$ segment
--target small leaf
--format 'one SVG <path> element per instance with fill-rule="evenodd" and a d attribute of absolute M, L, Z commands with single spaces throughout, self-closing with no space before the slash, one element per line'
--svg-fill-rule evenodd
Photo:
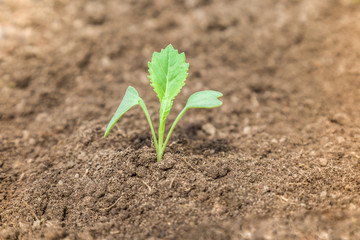
<path fill-rule="evenodd" d="M 179 54 L 177 50 L 175 50 L 171 44 L 164 49 L 163 48 L 160 53 L 156 52 L 155 51 L 152 57 L 152 61 L 148 63 L 150 73 L 149 78 L 152 86 L 158 97 L 161 104 L 160 113 L 160 118 L 165 119 L 169 113 L 172 107 L 173 101 L 176 96 L 180 91 L 185 84 L 186 77 L 188 76 L 188 72 L 189 64 L 185 62 L 185 54 L 183 53 Z"/>
<path fill-rule="evenodd" d="M 216 91 L 210 90 L 206 90 L 204 91 L 200 91 L 195 93 L 190 96 L 185 107 L 185 109 L 196 108 L 213 108 L 218 107 L 222 105 L 222 103 L 218 98 L 222 97 L 224 95 L 221 93 Z"/>
<path fill-rule="evenodd" d="M 139 103 L 142 99 L 140 98 L 138 93 L 134 87 L 129 86 L 126 91 L 124 96 L 119 106 L 109 123 L 106 130 L 104 137 L 108 137 L 107 136 L 112 128 L 115 124 L 125 112 L 126 112 L 131 108 Z"/>

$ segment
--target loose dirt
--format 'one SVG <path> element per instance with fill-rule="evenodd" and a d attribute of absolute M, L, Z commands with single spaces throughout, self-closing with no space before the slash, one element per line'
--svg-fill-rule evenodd
<path fill-rule="evenodd" d="M 360 1 L 268 0 L 188 0 L 88 1 L 2 0 L 0 7 L 0 239 L 306 239 L 360 239 L 360 107 Z M 147 64 L 153 53 L 170 44 L 186 54 L 191 69 L 186 85 L 175 101 L 169 123 L 174 119 L 192 92 L 213 88 L 224 94 L 222 107 L 210 110 L 190 110 L 182 119 L 175 130 L 162 162 L 158 163 L 146 119 L 139 107 L 132 109 L 116 125 L 107 139 L 103 138 L 105 128 L 128 86 L 134 86 L 146 103 L 154 122 L 158 122 L 158 100 L 147 79 Z"/>

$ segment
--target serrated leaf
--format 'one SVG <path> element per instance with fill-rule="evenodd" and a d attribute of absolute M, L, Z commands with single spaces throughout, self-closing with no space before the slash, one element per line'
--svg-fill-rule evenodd
<path fill-rule="evenodd" d="M 158 97 L 161 104 L 160 113 L 161 118 L 165 119 L 169 113 L 172 107 L 173 101 L 176 96 L 180 91 L 185 84 L 186 77 L 188 76 L 188 72 L 189 64 L 185 62 L 185 54 L 183 53 L 179 54 L 177 50 L 175 50 L 171 44 L 164 49 L 162 49 L 160 53 L 155 52 L 152 57 L 152 61 L 148 63 L 149 69 L 151 85 L 156 93 Z"/>
<path fill-rule="evenodd" d="M 218 98 L 222 97 L 224 95 L 223 94 L 217 91 L 210 90 L 206 90 L 204 91 L 200 91 L 195 93 L 190 96 L 185 107 L 185 109 L 196 108 L 213 108 L 218 107 L 222 105 L 222 103 Z"/>
<path fill-rule="evenodd" d="M 142 99 L 140 98 L 138 93 L 134 87 L 129 86 L 126 91 L 124 96 L 119 106 L 109 123 L 106 130 L 104 137 L 108 137 L 107 136 L 112 128 L 115 124 L 120 118 L 121 116 L 134 106 L 138 104 L 139 104 Z"/>

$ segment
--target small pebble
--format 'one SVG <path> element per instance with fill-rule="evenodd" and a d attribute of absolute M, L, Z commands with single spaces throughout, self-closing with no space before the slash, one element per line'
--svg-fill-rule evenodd
<path fill-rule="evenodd" d="M 357 210 L 357 206 L 355 204 L 351 203 L 349 206 L 349 210 L 353 211 L 356 210 Z"/>
<path fill-rule="evenodd" d="M 247 126 L 243 128 L 243 133 L 249 135 L 251 132 L 251 127 L 249 126 Z"/>
<path fill-rule="evenodd" d="M 18 138 L 14 140 L 14 142 L 15 146 L 19 146 L 21 141 L 22 140 Z"/>
<path fill-rule="evenodd" d="M 341 136 L 340 136 L 338 137 L 337 138 L 337 142 L 340 144 L 345 142 L 345 138 Z"/>
<path fill-rule="evenodd" d="M 33 158 L 29 158 L 28 160 L 27 158 L 27 163 L 30 164 L 34 162 L 34 159 Z"/>
<path fill-rule="evenodd" d="M 213 178 L 211 179 L 216 179 L 221 178 L 227 175 L 227 174 L 230 170 L 231 169 L 226 166 L 212 166 L 208 168 L 207 167 L 205 174 L 206 175 L 209 177 Z"/>
<path fill-rule="evenodd" d="M 208 123 L 204 125 L 203 124 L 202 128 L 206 134 L 210 135 L 211 136 L 215 135 L 216 131 L 216 128 L 210 123 Z"/>
<path fill-rule="evenodd" d="M 265 185 L 263 188 L 263 193 L 265 193 L 270 192 L 270 188 L 269 187 Z"/>
<path fill-rule="evenodd" d="M 232 95 L 230 99 L 233 104 L 238 104 L 239 100 L 239 98 L 238 97 L 233 95 L 233 97 Z"/>
<path fill-rule="evenodd" d="M 33 227 L 35 228 L 39 227 L 41 222 L 39 221 L 41 220 L 36 220 L 35 222 L 34 220 Z"/>
<path fill-rule="evenodd" d="M 163 160 L 158 163 L 159 170 L 160 169 L 164 171 L 168 171 L 166 170 L 172 169 L 175 163 L 171 158 L 164 158 Z"/>
<path fill-rule="evenodd" d="M 109 57 L 105 56 L 106 57 L 101 58 L 100 62 L 103 67 L 107 68 L 111 66 L 111 61 Z"/>
<path fill-rule="evenodd" d="M 345 185 L 344 189 L 347 191 L 352 191 L 353 189 L 354 188 L 350 185 L 349 184 Z"/>
<path fill-rule="evenodd" d="M 328 162 L 326 158 L 320 158 L 320 160 L 319 161 L 321 166 L 326 166 Z"/>
<path fill-rule="evenodd" d="M 74 167 L 75 165 L 76 164 L 72 161 L 69 161 L 66 165 L 67 168 L 70 169 Z"/>
<path fill-rule="evenodd" d="M 325 198 L 327 196 L 327 192 L 326 191 L 322 191 L 320 194 L 321 199 L 322 198 Z"/>
<path fill-rule="evenodd" d="M 15 109 L 17 113 L 21 113 L 25 112 L 26 108 L 26 104 L 25 100 L 21 100 L 17 105 L 16 103 Z"/>
<path fill-rule="evenodd" d="M 44 113 L 40 113 L 36 116 L 35 121 L 42 122 L 47 121 L 49 119 L 49 115 L 48 114 L 43 112 Z"/>
<path fill-rule="evenodd" d="M 334 114 L 331 120 L 341 125 L 344 125 L 349 123 L 350 121 L 350 119 L 347 114 L 343 113 L 338 113 Z"/>
<path fill-rule="evenodd" d="M 82 152 L 78 155 L 78 159 L 81 160 L 85 161 L 87 158 L 86 154 L 83 152 Z"/>
<path fill-rule="evenodd" d="M 29 131 L 25 130 L 23 131 L 22 132 L 23 137 L 22 135 L 23 140 L 25 140 L 29 139 L 30 133 Z"/>
<path fill-rule="evenodd" d="M 29 141 L 30 146 L 31 145 L 35 145 L 36 144 L 36 140 L 34 138 L 30 138 Z"/>

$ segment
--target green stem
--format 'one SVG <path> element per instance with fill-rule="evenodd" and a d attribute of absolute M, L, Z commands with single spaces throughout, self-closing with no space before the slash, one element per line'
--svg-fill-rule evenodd
<path fill-rule="evenodd" d="M 156 150 L 158 153 L 159 146 L 157 141 L 156 136 L 152 123 L 150 116 L 150 115 L 144 102 L 142 101 L 144 100 L 140 100 L 139 103 L 139 104 L 143 110 L 145 114 L 149 124 L 152 134 Z"/>
<path fill-rule="evenodd" d="M 160 153 L 160 161 L 163 155 L 168 142 L 173 131 L 175 127 L 178 122 L 188 109 L 186 108 L 184 108 L 178 115 L 176 119 L 174 121 L 169 131 L 165 141 L 161 148 L 159 149 L 161 150 Z M 158 156 L 158 162 L 159 160 L 159 154 Z"/>
<path fill-rule="evenodd" d="M 162 156 L 161 151 L 163 146 L 163 142 L 165 127 L 165 120 L 161 117 L 163 116 L 160 116 L 160 120 L 158 132 L 158 143 L 159 143 L 157 151 L 157 161 L 159 162 L 161 160 Z"/>

